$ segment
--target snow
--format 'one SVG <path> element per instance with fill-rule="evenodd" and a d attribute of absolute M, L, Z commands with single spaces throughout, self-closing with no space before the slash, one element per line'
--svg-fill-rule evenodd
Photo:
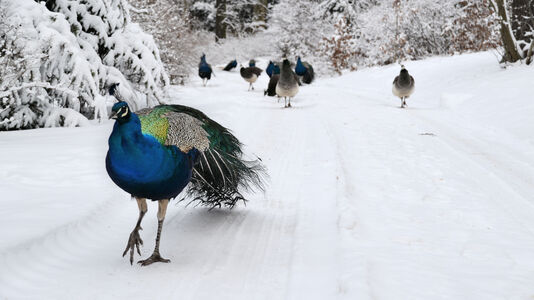
<path fill-rule="evenodd" d="M 170 90 L 174 102 L 198 108 L 230 129 L 246 144 L 246 153 L 259 156 L 268 167 L 271 179 L 265 194 L 250 194 L 248 203 L 229 212 L 175 204 L 169 208 L 162 235 L 161 253 L 173 262 L 146 267 L 132 266 L 121 255 L 138 215 L 136 203 L 110 181 L 103 166 L 112 121 L 81 128 L 53 128 L 0 133 L 0 229 L 0 299 L 115 299 L 119 298 L 222 299 L 526 299 L 534 296 L 534 140 L 532 68 L 516 64 L 503 70 L 492 53 L 481 53 L 403 63 L 416 80 L 416 89 L 405 110 L 398 108 L 400 101 L 391 95 L 391 83 L 400 66 L 370 68 L 333 78 L 320 78 L 311 85 L 302 87 L 288 110 L 274 98 L 262 96 L 269 78 L 262 73 L 251 93 L 238 71 L 217 73 L 204 89 L 198 77 L 188 86 Z M 153 249 L 156 230 L 156 203 L 150 203 L 141 234 L 144 241 L 141 257 L 147 258 Z M 259 59 L 258 67 L 265 68 L 267 59 Z"/>

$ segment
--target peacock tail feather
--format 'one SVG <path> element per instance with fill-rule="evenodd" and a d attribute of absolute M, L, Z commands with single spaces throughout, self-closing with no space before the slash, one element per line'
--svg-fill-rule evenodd
<path fill-rule="evenodd" d="M 247 160 L 243 159 L 242 145 L 236 137 L 226 128 L 209 118 L 203 113 L 193 108 L 179 105 L 165 105 L 143 110 L 137 112 L 141 122 L 142 132 L 153 136 L 161 143 L 167 145 L 177 145 L 184 153 L 195 147 L 201 153 L 193 170 L 191 182 L 188 186 L 188 196 L 180 200 L 188 198 L 193 202 L 212 207 L 233 207 L 237 202 L 246 200 L 240 191 L 254 189 L 264 190 L 263 180 L 267 177 L 265 168 L 259 160 Z"/>

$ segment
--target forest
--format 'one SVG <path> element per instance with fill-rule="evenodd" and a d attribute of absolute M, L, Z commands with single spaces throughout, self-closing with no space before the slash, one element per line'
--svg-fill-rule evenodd
<path fill-rule="evenodd" d="M 450 55 L 496 49 L 500 63 L 523 61 L 529 65 L 532 59 L 533 4 L 526 0 L 483 0 L 465 1 L 451 0 L 432 2 L 421 0 L 402 1 L 398 0 L 376 1 L 372 0 L 278 1 L 234 0 L 202 1 L 155 0 L 149 1 L 102 0 L 80 1 L 63 0 L 33 1 L 19 1 L 1 0 L 0 47 L 0 131 L 41 127 L 82 125 L 88 119 L 100 118 L 106 89 L 113 82 L 122 82 L 137 108 L 162 103 L 168 86 L 188 81 L 202 52 L 215 61 L 271 56 L 277 58 L 302 56 L 314 63 L 320 75 L 329 76 L 372 66 L 386 65 L 406 60 L 417 60 L 436 55 Z"/>

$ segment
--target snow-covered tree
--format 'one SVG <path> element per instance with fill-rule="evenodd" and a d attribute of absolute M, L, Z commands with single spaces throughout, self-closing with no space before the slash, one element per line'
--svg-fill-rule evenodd
<path fill-rule="evenodd" d="M 305 57 L 316 56 L 320 45 L 324 36 L 329 36 L 334 32 L 334 27 L 328 22 L 324 21 L 320 12 L 320 4 L 315 2 L 304 0 L 282 0 L 279 4 L 273 7 L 271 14 L 271 26 L 277 37 L 276 43 L 281 55 L 289 57 L 294 57 L 299 55 Z"/>
<path fill-rule="evenodd" d="M 141 25 L 143 29 L 152 35 L 156 41 L 161 54 L 161 58 L 164 63 L 173 83 L 180 83 L 182 78 L 190 72 L 190 68 L 198 63 L 196 47 L 199 43 L 200 38 L 205 35 L 191 29 L 191 24 L 189 14 L 189 7 L 186 1 L 182 2 L 177 2 L 173 0 L 156 0 L 152 1 L 138 0 L 130 0 L 132 17 L 133 20 Z M 194 6 L 203 2 L 198 2 L 192 5 Z"/>
<path fill-rule="evenodd" d="M 195 1 L 189 8 L 193 28 L 206 30 L 215 32 L 217 39 L 225 39 L 228 33 L 234 36 L 242 36 L 254 33 L 267 28 L 268 11 L 269 7 L 278 1 L 272 0 L 203 0 L 201 1 Z"/>
<path fill-rule="evenodd" d="M 151 37 L 142 32 L 138 26 L 129 22 L 127 9 L 124 1 L 59 1 L 37 2 L 29 0 L 2 0 L 0 28 L 1 41 L 0 72 L 0 130 L 4 130 L 56 126 L 77 126 L 87 122 L 87 117 L 94 117 L 95 101 L 107 92 L 107 86 L 116 82 L 121 83 L 121 92 L 134 108 L 153 103 L 139 96 L 145 95 L 149 99 L 160 99 L 167 80 L 157 49 Z"/>
<path fill-rule="evenodd" d="M 147 106 L 157 103 L 163 98 L 162 88 L 168 84 L 168 79 L 159 55 L 159 51 L 151 35 L 147 34 L 135 23 L 131 23 L 128 9 L 129 5 L 126 0 L 47 0 L 46 5 L 49 10 L 63 14 L 71 25 L 71 29 L 81 45 L 92 47 L 105 65 L 116 68 L 124 74 L 129 82 L 133 84 L 135 89 L 145 95 Z"/>
<path fill-rule="evenodd" d="M 79 59 L 85 56 L 84 50 L 79 46 L 71 32 L 70 26 L 63 16 L 49 12 L 43 5 L 28 0 L 26 1 L 8 2 L 2 1 L 1 8 L 0 34 L 2 42 L 0 60 L 0 130 L 36 128 L 41 126 L 80 125 L 87 119 L 78 112 L 89 114 L 95 95 L 99 93 L 98 64 L 92 64 L 89 59 Z"/>
<path fill-rule="evenodd" d="M 461 1 L 457 0 L 434 1 L 420 0 L 408 0 L 360 1 L 342 0 L 338 1 L 324 0 L 321 5 L 323 16 L 331 16 L 334 20 L 342 18 L 347 21 L 341 23 L 337 21 L 336 33 L 325 37 L 326 42 L 322 50 L 328 55 L 331 61 L 337 60 L 336 66 L 341 66 L 387 64 L 407 60 L 418 59 L 432 55 L 455 53 L 467 51 L 480 51 L 498 46 L 498 37 L 493 17 L 487 6 L 488 0 Z M 351 30 L 343 29 L 338 25 L 349 26 Z M 333 46 L 337 47 L 336 51 L 332 51 Z M 342 56 L 343 62 L 339 61 Z"/>
<path fill-rule="evenodd" d="M 352 65 L 357 58 L 365 55 L 363 51 L 357 44 L 358 40 L 355 31 L 356 28 L 350 25 L 346 19 L 341 19 L 334 25 L 335 29 L 335 34 L 330 37 L 324 37 L 321 46 L 323 53 L 329 58 L 332 68 L 340 75 L 342 70 L 350 69 L 354 70 L 357 66 Z"/>
<path fill-rule="evenodd" d="M 492 11 L 489 4 L 491 0 L 476 0 L 472 1 L 461 1 L 456 4 L 455 16 L 445 28 L 444 33 L 451 40 L 449 52 L 452 53 L 468 51 L 481 51 L 496 48 L 500 45 L 500 36 L 498 32 L 498 24 L 496 15 Z"/>
<path fill-rule="evenodd" d="M 504 51 L 502 61 L 507 62 L 513 62 L 525 59 L 528 64 L 530 64 L 534 55 L 534 3 L 533 1 L 515 0 L 490 0 L 491 5 L 499 17 L 500 29 Z"/>

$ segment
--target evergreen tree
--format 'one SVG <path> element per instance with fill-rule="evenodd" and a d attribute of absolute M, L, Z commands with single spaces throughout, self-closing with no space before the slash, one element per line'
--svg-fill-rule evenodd
<path fill-rule="evenodd" d="M 0 39 L 0 76 L 0 130 L 20 129 L 55 126 L 77 126 L 87 123 L 87 117 L 94 117 L 95 105 L 106 105 L 100 95 L 106 95 L 109 84 L 117 82 L 121 83 L 121 92 L 134 109 L 152 103 L 137 96 L 145 94 L 149 100 L 160 98 L 167 80 L 157 49 L 151 37 L 143 32 L 138 26 L 130 22 L 126 2 L 122 1 L 48 1 L 45 5 L 29 0 L 2 0 L 1 4 Z M 101 113 L 105 111 L 101 107 L 97 109 Z"/>

